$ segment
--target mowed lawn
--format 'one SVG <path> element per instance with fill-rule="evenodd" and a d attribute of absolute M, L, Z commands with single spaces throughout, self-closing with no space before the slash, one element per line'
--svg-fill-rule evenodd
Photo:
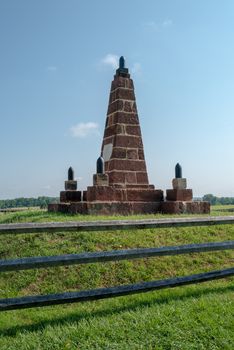
<path fill-rule="evenodd" d="M 4 312 L 0 312 L 0 350 L 7 349 L 161 349 L 234 349 L 234 277 L 228 279 L 123 297 L 90 302 Z M 234 265 L 234 251 L 224 251 L 155 258 L 139 259 L 130 261 L 112 262 L 3 273 L 0 274 L 0 298 L 28 295 L 44 294 L 112 286 L 186 275 L 231 267 Z M 0 236 L 0 250 L 1 260 L 19 257 L 67 254 L 79 252 L 148 247 L 234 240 L 234 225 L 222 225 L 204 227 L 176 228 L 101 232 L 58 233 L 4 235 Z M 16 213 L 0 214 L 0 223 L 87 220 L 99 220 L 101 217 L 68 216 L 49 213 L 38 210 Z M 213 207 L 212 215 L 232 215 L 229 209 L 234 207 Z M 152 218 L 156 216 L 135 216 L 130 218 Z M 102 217 L 103 221 L 111 217 Z"/>

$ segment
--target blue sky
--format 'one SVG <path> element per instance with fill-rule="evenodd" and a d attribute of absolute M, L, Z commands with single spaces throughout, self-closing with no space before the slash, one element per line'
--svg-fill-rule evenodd
<path fill-rule="evenodd" d="M 134 81 L 150 183 L 161 189 L 171 188 L 171 181 L 174 176 L 174 167 L 177 162 L 182 163 L 184 177 L 197 196 L 209 193 L 221 196 L 234 196 L 234 39 L 234 2 L 230 0 L 169 0 L 126 1 L 95 0 L 0 0 L 0 147 L 1 151 L 0 198 L 12 198 L 20 196 L 57 195 L 63 189 L 68 167 L 72 164 L 81 189 L 92 184 L 92 177 L 101 145 L 111 81 L 115 72 L 116 57 L 124 55 Z"/>

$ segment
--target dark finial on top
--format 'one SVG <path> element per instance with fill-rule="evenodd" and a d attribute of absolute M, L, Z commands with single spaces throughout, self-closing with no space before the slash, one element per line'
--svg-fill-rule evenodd
<path fill-rule="evenodd" d="M 123 56 L 122 55 L 119 59 L 119 67 L 120 69 L 124 69 L 125 67 L 125 60 Z"/>
<path fill-rule="evenodd" d="M 175 178 L 182 178 L 182 168 L 180 164 L 178 162 L 175 167 Z"/>
<path fill-rule="evenodd" d="M 70 181 L 74 181 L 74 171 L 72 167 L 69 167 L 68 172 L 68 180 Z"/>
<path fill-rule="evenodd" d="M 128 72 L 128 70 L 125 66 L 125 60 L 123 56 L 122 55 L 119 59 L 119 67 L 116 71 L 117 76 L 127 77 L 129 78 L 130 76 Z"/>
<path fill-rule="evenodd" d="M 104 174 L 105 172 L 105 168 L 104 161 L 103 157 L 100 156 L 97 160 L 97 164 L 95 165 L 97 165 L 97 169 L 96 170 L 97 174 Z"/>

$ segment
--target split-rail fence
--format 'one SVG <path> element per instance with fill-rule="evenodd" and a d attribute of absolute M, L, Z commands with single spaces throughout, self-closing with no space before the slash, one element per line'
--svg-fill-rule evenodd
<path fill-rule="evenodd" d="M 46 256 L 22 258 L 9 260 L 0 260 L 0 273 L 10 271 L 44 268 L 67 265 L 93 263 L 151 257 L 174 255 L 195 253 L 234 249 L 234 241 L 230 240 L 225 242 L 221 242 L 194 244 L 174 246 L 107 251 L 97 252 L 88 252 L 76 254 L 71 254 L 55 256 Z M 120 296 L 179 286 L 202 282 L 229 277 L 234 275 L 234 267 L 226 269 L 213 271 L 185 276 L 127 285 L 118 286 L 107 288 L 102 288 L 73 292 L 68 292 L 56 294 L 30 296 L 0 299 L 0 311 L 44 306 L 94 300 Z M 7 234 L 27 234 L 51 232 L 63 232 L 98 231 L 138 229 L 172 227 L 181 227 L 196 226 L 215 225 L 234 224 L 234 216 L 228 216 L 220 217 L 216 217 L 151 219 L 143 220 L 124 220 L 77 222 L 55 223 L 34 223 L 0 224 L 0 235 Z"/>

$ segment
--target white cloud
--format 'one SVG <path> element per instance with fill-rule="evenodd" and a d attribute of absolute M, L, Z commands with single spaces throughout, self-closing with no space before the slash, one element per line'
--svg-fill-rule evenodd
<path fill-rule="evenodd" d="M 117 55 L 113 54 L 107 54 L 101 61 L 102 64 L 105 65 L 110 66 L 115 69 L 118 68 L 118 63 L 119 57 Z"/>
<path fill-rule="evenodd" d="M 57 67 L 55 66 L 48 66 L 47 69 L 47 71 L 53 72 L 57 71 Z"/>
<path fill-rule="evenodd" d="M 141 64 L 139 62 L 135 62 L 133 65 L 132 69 L 131 70 L 133 74 L 137 74 L 141 73 Z"/>
<path fill-rule="evenodd" d="M 98 124 L 93 122 L 89 122 L 85 123 L 82 122 L 75 125 L 70 128 L 70 132 L 72 136 L 72 137 L 79 138 L 84 138 L 90 135 L 99 134 L 98 129 Z"/>

